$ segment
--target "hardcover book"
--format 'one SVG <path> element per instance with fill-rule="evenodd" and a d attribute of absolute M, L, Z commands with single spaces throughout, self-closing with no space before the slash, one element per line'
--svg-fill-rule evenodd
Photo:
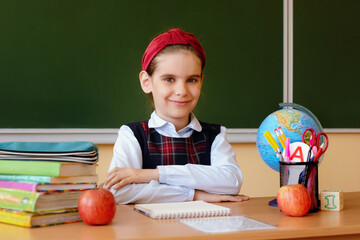
<path fill-rule="evenodd" d="M 91 175 L 95 175 L 97 166 L 98 165 L 94 164 L 93 165 L 78 163 L 50 162 L 42 161 L 29 161 L 7 160 L 0 160 L 0 174 L 10 174 L 29 175 L 52 176 L 56 177 L 61 176 Z"/>
<path fill-rule="evenodd" d="M 15 210 L 7 209 L 0 209 L 0 222 L 10 224 L 26 227 L 37 227 L 53 225 L 71 223 L 76 222 L 80 222 L 81 220 L 80 216 L 77 209 L 69 209 L 64 211 L 58 212 L 53 212 L 41 214 L 27 212 Z"/>
<path fill-rule="evenodd" d="M 0 208 L 4 208 L 24 211 L 41 213 L 41 212 L 57 210 L 61 209 L 74 208 L 78 207 L 78 200 L 83 191 L 78 191 L 55 193 L 43 193 L 26 191 L 8 188 L 0 188 Z"/>
<path fill-rule="evenodd" d="M 0 180 L 0 187 L 5 188 L 9 188 L 22 190 L 36 192 L 56 192 L 71 191 L 75 191 L 92 189 L 96 188 L 97 184 L 98 183 L 74 183 L 60 184 L 38 183 L 25 182 L 11 181 Z"/>
<path fill-rule="evenodd" d="M 54 177 L 48 176 L 26 175 L 18 175 L 4 174 L 0 174 L 0 180 L 15 181 L 25 182 L 42 183 L 56 184 L 65 183 L 97 183 L 98 181 L 98 176 L 96 175 L 92 175 L 72 176 Z"/>

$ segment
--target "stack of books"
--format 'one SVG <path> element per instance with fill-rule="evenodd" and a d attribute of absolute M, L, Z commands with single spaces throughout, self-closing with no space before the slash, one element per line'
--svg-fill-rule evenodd
<path fill-rule="evenodd" d="M 0 143 L 0 222 L 28 227 L 34 227 L 68 223 L 82 221 L 77 210 L 78 204 L 78 199 L 84 190 L 97 188 L 98 178 L 96 174 L 96 168 L 99 155 L 97 146 L 89 142 L 8 142 L 4 143 Z"/>

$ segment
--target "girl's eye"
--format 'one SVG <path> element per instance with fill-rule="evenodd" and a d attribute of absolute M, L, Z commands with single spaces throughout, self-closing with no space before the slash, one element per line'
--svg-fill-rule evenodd
<path fill-rule="evenodd" d="M 164 81 L 167 82 L 173 82 L 175 80 L 172 78 L 165 78 Z"/>
<path fill-rule="evenodd" d="M 194 83 L 197 82 L 197 79 L 193 78 L 189 79 L 188 78 L 188 82 Z"/>

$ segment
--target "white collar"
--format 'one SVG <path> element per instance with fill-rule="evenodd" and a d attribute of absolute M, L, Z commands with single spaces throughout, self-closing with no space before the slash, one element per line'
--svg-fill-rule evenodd
<path fill-rule="evenodd" d="M 156 128 L 154 129 L 161 128 L 167 128 L 167 129 L 171 128 L 174 130 L 175 130 L 175 126 L 170 122 L 168 122 L 157 115 L 155 111 L 153 111 L 152 115 L 151 113 L 151 118 L 149 119 L 148 124 L 149 128 Z M 186 132 L 192 130 L 194 130 L 200 132 L 202 129 L 201 125 L 198 120 L 193 113 L 190 113 L 190 117 L 191 121 L 190 122 L 187 126 L 177 132 Z"/>

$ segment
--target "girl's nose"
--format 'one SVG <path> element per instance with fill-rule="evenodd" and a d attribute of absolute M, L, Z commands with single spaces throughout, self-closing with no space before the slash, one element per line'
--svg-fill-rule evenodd
<path fill-rule="evenodd" d="M 185 96 L 187 94 L 187 90 L 186 85 L 185 83 L 180 82 L 176 85 L 175 94 L 178 96 Z"/>

